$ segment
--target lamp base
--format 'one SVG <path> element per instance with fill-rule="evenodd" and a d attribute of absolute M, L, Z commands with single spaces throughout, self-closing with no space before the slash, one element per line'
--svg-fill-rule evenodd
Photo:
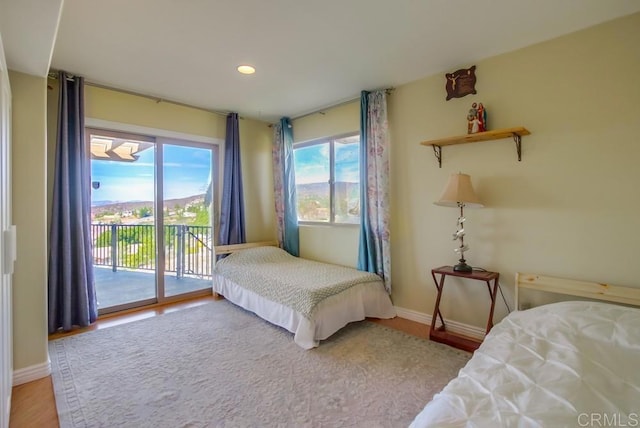
<path fill-rule="evenodd" d="M 454 272 L 458 272 L 471 273 L 473 269 L 471 266 L 467 265 L 465 261 L 461 260 L 458 264 L 453 267 Z"/>

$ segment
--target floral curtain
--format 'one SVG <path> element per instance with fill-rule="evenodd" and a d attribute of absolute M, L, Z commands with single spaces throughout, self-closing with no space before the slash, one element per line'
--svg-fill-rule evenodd
<path fill-rule="evenodd" d="M 297 214 L 297 201 L 295 181 L 293 153 L 293 135 L 292 126 L 289 118 L 282 118 L 279 123 L 274 124 L 273 153 L 273 167 L 275 202 L 278 241 L 281 247 L 294 256 L 299 256 L 299 236 Z"/>
<path fill-rule="evenodd" d="M 383 278 L 386 291 L 391 293 L 391 267 L 389 221 L 389 137 L 387 117 L 386 91 L 381 90 L 372 92 L 362 91 L 361 96 L 361 137 L 360 162 L 361 225 L 358 264 L 358 269 L 375 273 Z"/>

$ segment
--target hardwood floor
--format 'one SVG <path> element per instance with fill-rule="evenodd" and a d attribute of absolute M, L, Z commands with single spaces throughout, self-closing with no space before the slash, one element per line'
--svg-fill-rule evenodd
<path fill-rule="evenodd" d="M 12 391 L 12 400 L 10 421 L 9 428 L 55 428 L 59 426 L 51 376 L 14 387 Z M 205 304 L 222 298 L 214 296 L 207 296 L 181 302 L 138 309 L 102 317 L 90 327 L 66 333 L 59 333 L 49 336 L 50 340 L 62 337 L 105 328 Z M 370 319 L 369 321 L 397 329 L 422 338 L 428 338 L 429 328 L 423 324 L 397 317 L 389 320 Z"/>
<path fill-rule="evenodd" d="M 369 321 L 402 331 L 408 334 L 419 337 L 424 339 L 428 339 L 430 326 L 403 318 L 398 317 L 391 319 L 368 319 Z"/>
<path fill-rule="evenodd" d="M 54 428 L 59 427 L 51 376 L 13 387 L 12 394 L 12 400 L 9 427 L 20 427 L 29 428 L 33 427 L 50 428 Z"/>

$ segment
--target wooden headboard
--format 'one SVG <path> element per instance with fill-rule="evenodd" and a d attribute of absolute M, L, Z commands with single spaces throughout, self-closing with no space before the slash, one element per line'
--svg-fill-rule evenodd
<path fill-rule="evenodd" d="M 640 306 L 640 288 L 635 288 L 616 286 L 606 284 L 565 279 L 544 276 L 540 275 L 523 273 L 516 273 L 516 281 L 515 298 L 516 308 L 520 308 L 519 295 L 519 289 L 529 289 L 572 296 L 578 296 L 603 301 L 619 303 L 636 306 Z"/>
<path fill-rule="evenodd" d="M 265 246 L 278 246 L 277 241 L 260 241 L 262 242 L 257 242 L 238 244 L 215 246 L 215 254 L 217 255 L 228 254 L 245 249 L 258 247 Z"/>

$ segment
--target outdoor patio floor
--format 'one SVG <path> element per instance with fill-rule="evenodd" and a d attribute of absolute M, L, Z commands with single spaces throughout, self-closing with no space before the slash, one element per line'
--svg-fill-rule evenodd
<path fill-rule="evenodd" d="M 110 268 L 94 266 L 96 290 L 99 310 L 109 307 L 137 301 L 155 298 L 156 294 L 155 283 L 155 272 L 151 271 L 119 269 L 115 272 Z M 165 294 L 168 297 L 188 292 L 211 288 L 212 279 L 201 279 L 194 277 L 186 277 L 177 278 L 175 273 L 169 273 L 164 276 Z"/>

